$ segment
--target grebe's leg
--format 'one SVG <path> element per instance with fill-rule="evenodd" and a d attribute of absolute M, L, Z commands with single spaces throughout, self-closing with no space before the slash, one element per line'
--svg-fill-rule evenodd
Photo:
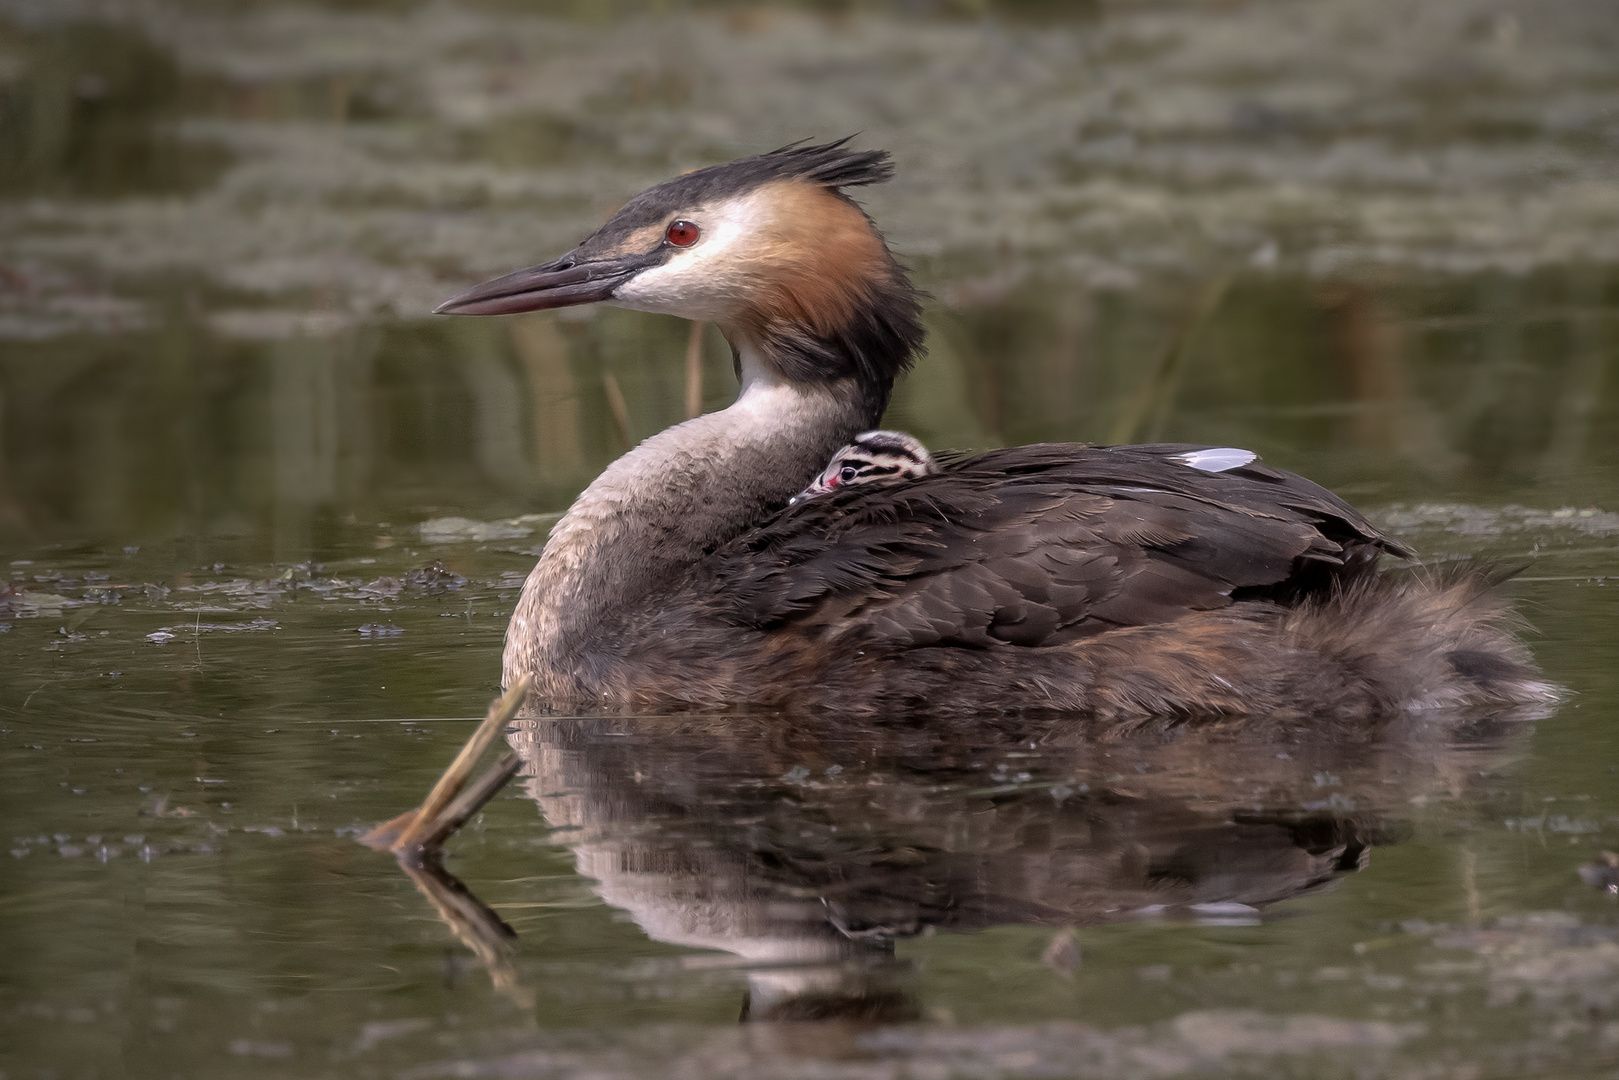
<path fill-rule="evenodd" d="M 361 842 L 378 849 L 386 848 L 398 854 L 417 853 L 439 844 L 495 793 L 516 768 L 504 758 L 468 794 L 481 794 L 476 805 L 468 806 L 469 799 L 456 800 L 466 786 L 478 761 L 503 733 L 506 727 L 526 699 L 529 691 L 529 680 L 525 677 L 516 681 L 502 697 L 491 703 L 487 716 L 434 785 L 420 807 L 382 823 L 360 838 Z M 490 780 L 497 773 L 503 773 L 498 782 Z M 447 829 L 439 827 L 458 817 Z"/>

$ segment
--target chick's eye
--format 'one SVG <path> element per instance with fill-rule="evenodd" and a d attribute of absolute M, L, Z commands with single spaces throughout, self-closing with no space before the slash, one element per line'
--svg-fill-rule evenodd
<path fill-rule="evenodd" d="M 674 246 L 685 247 L 695 243 L 700 235 L 700 229 L 695 223 L 682 219 L 671 223 L 666 232 L 666 241 Z"/>
<path fill-rule="evenodd" d="M 845 466 L 840 470 L 839 475 L 840 480 L 844 483 L 851 483 L 858 478 L 858 472 L 853 466 Z"/>

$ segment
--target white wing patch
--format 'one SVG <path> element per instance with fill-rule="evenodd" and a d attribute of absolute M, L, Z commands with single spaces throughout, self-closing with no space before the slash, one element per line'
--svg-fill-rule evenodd
<path fill-rule="evenodd" d="M 1176 455 L 1171 459 L 1204 472 L 1217 473 L 1245 466 L 1257 459 L 1257 454 L 1244 449 L 1224 447 L 1196 450 Z"/>

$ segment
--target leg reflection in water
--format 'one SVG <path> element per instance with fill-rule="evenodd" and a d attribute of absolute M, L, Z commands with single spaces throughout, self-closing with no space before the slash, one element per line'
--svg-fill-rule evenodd
<path fill-rule="evenodd" d="M 436 854 L 421 860 L 400 860 L 400 866 L 463 945 L 473 952 L 480 966 L 488 971 L 495 990 L 523 1008 L 533 1007 L 533 993 L 520 985 L 513 961 L 517 934 L 495 912 L 481 901 L 458 879 L 446 871 Z"/>

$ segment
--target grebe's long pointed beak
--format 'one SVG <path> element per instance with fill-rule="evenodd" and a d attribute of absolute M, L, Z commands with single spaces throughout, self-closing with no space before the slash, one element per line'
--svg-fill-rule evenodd
<path fill-rule="evenodd" d="M 577 249 L 552 262 L 518 271 L 481 283 L 434 308 L 436 314 L 497 315 L 566 307 L 611 299 L 616 288 L 638 273 L 663 261 L 663 252 L 657 251 L 602 258 L 583 257 Z"/>

